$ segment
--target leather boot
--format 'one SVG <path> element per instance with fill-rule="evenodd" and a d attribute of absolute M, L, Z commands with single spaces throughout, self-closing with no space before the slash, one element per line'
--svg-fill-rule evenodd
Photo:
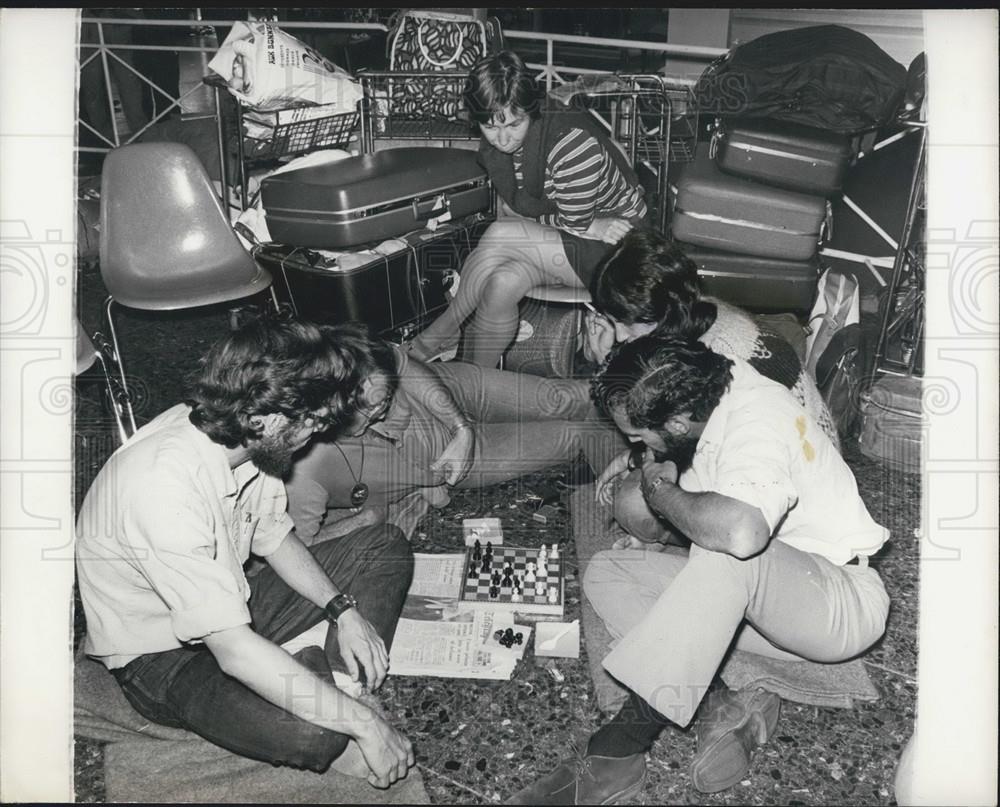
<path fill-rule="evenodd" d="M 642 789 L 646 777 L 645 754 L 641 753 L 619 758 L 585 754 L 574 744 L 573 754 L 551 772 L 509 798 L 505 803 L 520 805 L 605 805 L 632 800 Z"/>
<path fill-rule="evenodd" d="M 749 769 L 752 752 L 757 746 L 765 743 L 774 731 L 780 713 L 780 697 L 762 689 L 734 691 L 726 689 L 710 696 L 707 713 L 700 718 L 696 725 L 697 751 L 690 768 L 692 783 L 697 790 L 706 793 L 715 793 L 732 787 L 744 777 Z"/>

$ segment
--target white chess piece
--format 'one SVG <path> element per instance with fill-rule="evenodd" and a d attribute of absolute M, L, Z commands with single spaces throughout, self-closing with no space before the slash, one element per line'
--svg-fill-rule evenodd
<path fill-rule="evenodd" d="M 512 602 L 522 602 L 522 596 L 518 589 L 514 589 L 512 593 L 510 598 Z"/>
<path fill-rule="evenodd" d="M 555 587 L 549 587 L 547 596 L 549 604 L 557 604 L 559 597 L 558 589 Z"/>
<path fill-rule="evenodd" d="M 558 544 L 553 542 L 549 556 L 549 560 L 558 560 L 559 558 Z"/>
<path fill-rule="evenodd" d="M 544 596 L 546 593 L 546 586 L 544 582 L 540 581 L 536 581 L 535 586 L 535 596 Z"/>
<path fill-rule="evenodd" d="M 540 563 L 536 574 L 538 579 L 546 578 L 548 575 L 547 563 Z"/>
<path fill-rule="evenodd" d="M 536 578 L 535 570 L 536 572 L 536 567 L 534 562 L 530 562 L 527 564 L 526 571 L 524 577 L 524 581 L 527 583 L 533 583 Z"/>

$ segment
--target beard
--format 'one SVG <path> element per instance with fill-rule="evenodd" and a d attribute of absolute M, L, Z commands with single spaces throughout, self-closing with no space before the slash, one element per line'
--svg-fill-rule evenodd
<path fill-rule="evenodd" d="M 666 451 L 655 451 L 657 461 L 668 459 L 676 464 L 679 474 L 682 474 L 691 467 L 700 437 L 688 435 L 676 436 L 665 432 L 659 436 L 666 445 Z"/>
<path fill-rule="evenodd" d="M 264 473 L 277 478 L 283 478 L 291 469 L 293 456 L 297 449 L 283 434 L 262 437 L 247 449 L 253 464 Z"/>

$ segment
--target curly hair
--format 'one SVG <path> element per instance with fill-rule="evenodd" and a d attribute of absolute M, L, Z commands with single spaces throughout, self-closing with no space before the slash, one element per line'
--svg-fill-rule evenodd
<path fill-rule="evenodd" d="M 489 123 L 506 109 L 526 112 L 532 120 L 541 116 L 541 102 L 543 95 L 522 59 L 515 52 L 504 50 L 480 60 L 470 71 L 463 93 L 463 100 L 473 122 L 481 124 Z"/>
<path fill-rule="evenodd" d="M 351 415 L 358 407 L 362 381 L 376 374 L 384 376 L 389 382 L 391 393 L 395 394 L 399 381 L 395 356 L 392 346 L 387 342 L 373 336 L 369 328 L 359 323 L 351 323 L 330 327 L 330 331 L 335 338 L 339 347 L 349 355 L 355 366 L 358 374 L 358 383 L 348 397 L 348 405 L 352 410 Z"/>
<path fill-rule="evenodd" d="M 698 422 L 707 421 L 731 383 L 733 362 L 694 339 L 652 333 L 629 342 L 617 344 L 612 350 L 604 367 L 590 382 L 593 401 L 606 412 L 621 408 L 631 424 L 639 428 L 659 428 L 672 417 L 685 413 Z"/>
<path fill-rule="evenodd" d="M 246 445 L 249 439 L 259 436 L 261 429 L 251 425 L 251 417 L 279 413 L 296 422 L 326 407 L 330 409 L 329 421 L 333 430 L 343 426 L 352 414 L 350 404 L 362 377 L 362 368 L 352 352 L 344 347 L 353 337 L 354 327 L 320 325 L 293 318 L 282 319 L 263 317 L 251 320 L 213 345 L 201 362 L 200 368 L 191 380 L 187 401 L 192 407 L 190 421 L 216 442 L 230 448 Z"/>
<path fill-rule="evenodd" d="M 682 250 L 678 244 L 649 229 L 633 229 L 621 240 L 597 268 L 591 287 L 593 302 L 598 310 L 627 325 L 656 323 L 658 334 L 700 337 L 714 324 L 717 313 L 715 304 L 701 299 L 696 265 Z"/>

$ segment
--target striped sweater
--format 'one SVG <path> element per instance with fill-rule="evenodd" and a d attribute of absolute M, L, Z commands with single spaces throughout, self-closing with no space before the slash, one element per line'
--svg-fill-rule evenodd
<path fill-rule="evenodd" d="M 647 213 L 641 186 L 631 186 L 616 163 L 596 138 L 579 128 L 572 128 L 552 147 L 547 156 L 544 183 L 544 196 L 557 204 L 558 212 L 541 216 L 539 222 L 556 228 L 584 233 L 596 217 L 643 217 Z M 519 151 L 512 156 L 516 181 L 519 187 L 523 186 L 523 154 Z"/>

